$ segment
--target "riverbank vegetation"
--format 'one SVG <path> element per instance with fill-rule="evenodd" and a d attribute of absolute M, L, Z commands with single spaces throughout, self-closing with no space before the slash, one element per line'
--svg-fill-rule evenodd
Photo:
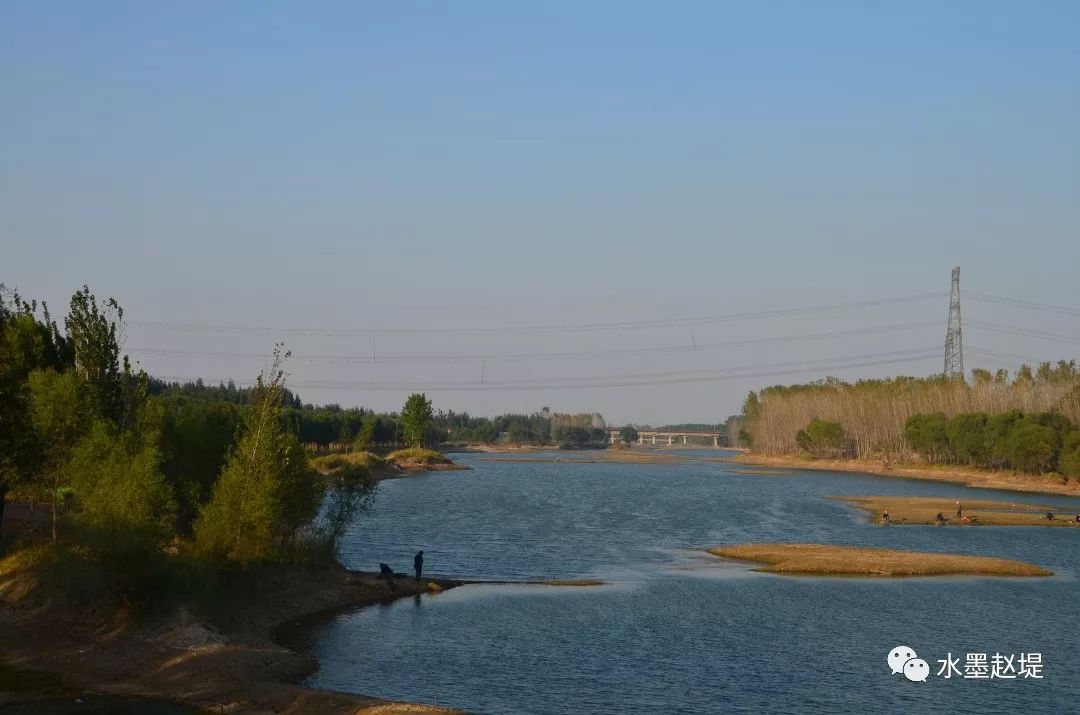
<path fill-rule="evenodd" d="M 887 464 L 916 461 L 928 464 L 960 465 L 987 470 L 1010 470 L 1035 474 L 1053 473 L 1080 480 L 1080 373 L 1074 360 L 1056 364 L 1044 363 L 1034 369 L 1024 366 L 1011 376 L 1004 371 L 973 370 L 971 381 L 943 378 L 899 378 L 848 383 L 831 378 L 809 384 L 771 387 L 750 394 L 744 404 L 740 430 L 742 441 L 760 455 L 804 454 L 819 459 L 875 459 Z"/>
<path fill-rule="evenodd" d="M 62 329 L 46 308 L 8 291 L 0 292 L 0 526 L 0 553 L 6 554 L 0 600 L 36 594 L 68 602 L 89 601 L 151 607 L 168 600 L 196 601 L 265 566 L 329 566 L 344 528 L 370 501 L 377 469 L 403 471 L 450 465 L 446 457 L 417 446 L 380 457 L 366 453 L 330 464 L 313 462 L 301 442 L 304 408 L 286 386 L 285 349 L 276 345 L 271 367 L 258 376 L 252 388 L 169 385 L 155 381 L 126 358 L 119 341 L 124 311 L 115 300 L 100 301 L 86 286 L 73 295 Z M 425 396 L 413 394 L 403 411 L 406 433 L 415 443 L 431 424 L 431 405 Z M 5 520 L 4 512 L 9 501 L 15 505 Z"/>
<path fill-rule="evenodd" d="M 963 575 L 1033 577 L 1054 575 L 1050 570 L 1028 563 L 997 558 L 951 554 L 817 544 L 745 544 L 705 549 L 711 554 L 725 558 L 757 562 L 765 565 L 755 570 L 767 572 L 794 575 L 893 577 Z"/>

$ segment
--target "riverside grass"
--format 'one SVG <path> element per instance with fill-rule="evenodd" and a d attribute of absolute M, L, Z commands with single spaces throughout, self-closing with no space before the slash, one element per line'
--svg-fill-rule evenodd
<path fill-rule="evenodd" d="M 998 558 L 952 554 L 819 544 L 763 543 L 706 548 L 708 553 L 725 558 L 763 563 L 758 571 L 790 575 L 870 577 L 877 578 L 964 575 L 975 576 L 1036 577 L 1052 576 L 1053 572 L 1038 565 Z"/>
<path fill-rule="evenodd" d="M 891 525 L 922 525 L 1005 526 L 1080 527 L 1075 520 L 1076 512 L 1067 512 L 1053 505 L 981 500 L 961 500 L 963 520 L 956 516 L 957 498 L 938 497 L 872 496 L 861 497 L 829 497 L 869 512 L 874 523 L 882 523 L 884 512 L 889 512 Z M 1052 520 L 1046 519 L 1047 512 L 1052 512 L 1056 517 Z M 940 512 L 945 518 L 945 522 L 939 522 L 936 517 Z"/>

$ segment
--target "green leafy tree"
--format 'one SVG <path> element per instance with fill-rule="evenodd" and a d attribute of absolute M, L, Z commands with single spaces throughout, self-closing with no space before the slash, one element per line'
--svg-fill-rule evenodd
<path fill-rule="evenodd" d="M 959 461 L 973 465 L 984 464 L 987 458 L 986 445 L 986 427 L 988 419 L 986 413 L 967 413 L 955 417 L 947 423 L 945 430 L 950 449 Z"/>
<path fill-rule="evenodd" d="M 50 505 L 52 540 L 57 541 L 59 513 L 64 500 L 64 490 L 72 475 L 72 466 L 68 464 L 72 450 L 84 434 L 94 414 L 91 395 L 82 379 L 72 371 L 58 373 L 53 370 L 37 370 L 29 374 L 28 381 L 31 422 L 43 456 L 38 465 L 35 491 Z"/>
<path fill-rule="evenodd" d="M 619 430 L 620 437 L 625 444 L 631 444 L 635 442 L 639 439 L 639 434 L 636 428 L 630 425 L 626 425 Z"/>
<path fill-rule="evenodd" d="M 1059 463 L 1059 471 L 1064 475 L 1068 477 L 1080 478 L 1080 431 L 1074 430 L 1067 435 L 1064 441 Z"/>
<path fill-rule="evenodd" d="M 581 448 L 589 445 L 591 438 L 590 430 L 586 427 L 575 425 L 563 425 L 556 428 L 554 432 L 554 437 L 560 448 L 566 449 Z"/>
<path fill-rule="evenodd" d="M 1043 412 L 1031 416 L 1031 419 L 1038 424 L 1050 428 L 1053 432 L 1054 436 L 1052 461 L 1055 465 L 1060 457 L 1064 443 L 1068 435 L 1076 429 L 1072 422 L 1062 414 L 1049 412 Z"/>
<path fill-rule="evenodd" d="M 1009 467 L 1012 459 L 1012 451 L 1008 442 L 1008 438 L 1015 426 L 1022 418 L 1022 413 L 1018 410 L 1013 410 L 1006 412 L 992 415 L 988 418 L 985 433 L 986 466 L 991 468 L 1000 469 Z"/>
<path fill-rule="evenodd" d="M 92 388 L 100 413 L 121 426 L 126 418 L 124 400 L 124 371 L 121 366 L 121 353 L 118 337 L 118 324 L 123 320 L 123 310 L 115 299 L 109 298 L 100 307 L 94 294 L 85 285 L 71 297 L 68 316 L 65 320 L 66 333 L 73 351 L 76 371 Z M 130 367 L 124 357 L 124 368 Z"/>
<path fill-rule="evenodd" d="M 401 414 L 401 418 L 405 442 L 411 446 L 421 446 L 426 432 L 433 419 L 432 402 L 423 393 L 414 393 L 408 397 Z"/>
<path fill-rule="evenodd" d="M 933 462 L 941 461 L 948 458 L 951 452 L 947 431 L 948 421 L 943 413 L 916 414 L 907 419 L 904 428 L 904 436 L 910 446 L 927 460 Z"/>
<path fill-rule="evenodd" d="M 75 506 L 74 523 L 81 545 L 92 550 L 96 557 L 114 569 L 125 572 L 159 554 L 162 547 L 172 534 L 175 506 L 172 490 L 160 468 L 159 438 L 153 425 L 144 425 L 142 429 L 122 432 L 110 421 L 99 418 L 74 448 L 68 466 Z M 157 421 L 158 417 L 142 416 Z"/>
<path fill-rule="evenodd" d="M 364 416 L 360 426 L 359 432 L 353 444 L 353 448 L 358 451 L 367 451 L 373 445 L 378 424 L 378 419 L 373 413 L 369 413 Z"/>
<path fill-rule="evenodd" d="M 162 471 L 173 488 L 177 504 L 177 531 L 190 536 L 191 525 L 199 510 L 209 499 L 213 485 L 224 466 L 236 435 L 241 411 L 238 406 L 223 400 L 214 400 L 202 398 L 181 399 L 175 398 L 162 399 L 163 413 L 161 433 Z"/>
<path fill-rule="evenodd" d="M 1015 469 L 1029 472 L 1040 473 L 1051 470 L 1054 464 L 1056 436 L 1052 428 L 1040 424 L 1031 418 L 1024 418 L 1016 423 L 1005 439 L 1006 450 L 1012 465 Z"/>
<path fill-rule="evenodd" d="M 289 355 L 276 346 L 271 371 L 259 375 L 251 403 L 243 417 L 240 435 L 219 478 L 213 487 L 211 499 L 202 509 L 193 527 L 198 550 L 214 558 L 243 564 L 256 561 L 288 560 L 297 544 L 299 527 L 311 521 L 317 508 L 320 495 L 316 475 L 308 465 L 307 456 L 297 437 L 286 429 L 282 413 L 285 375 L 280 365 Z"/>
<path fill-rule="evenodd" d="M 41 444 L 35 436 L 31 419 L 28 374 L 37 369 L 64 370 L 71 363 L 71 354 L 66 341 L 60 334 L 46 307 L 42 304 L 43 318 L 38 320 L 36 304 L 27 302 L 0 284 L 0 526 L 9 493 L 32 482 L 38 476 L 41 460 L 46 456 Z"/>
<path fill-rule="evenodd" d="M 316 545 L 322 552 L 322 559 L 329 561 L 334 557 L 337 546 L 349 525 L 353 523 L 358 514 L 371 506 L 376 490 L 376 484 L 369 469 L 364 466 L 343 461 L 324 476 L 325 497 L 321 506 L 317 522 L 317 536 Z"/>
<path fill-rule="evenodd" d="M 796 435 L 796 444 L 805 451 L 817 457 L 836 457 L 845 455 L 848 451 L 847 444 L 848 440 L 840 423 L 816 419 L 812 419 L 805 429 L 799 431 Z"/>

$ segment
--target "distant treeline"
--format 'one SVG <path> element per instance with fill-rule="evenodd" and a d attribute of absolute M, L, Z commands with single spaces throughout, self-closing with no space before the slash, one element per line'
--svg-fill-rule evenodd
<path fill-rule="evenodd" d="M 649 429 L 657 431 L 678 432 L 707 432 L 711 433 L 718 432 L 722 432 L 726 429 L 724 424 L 688 423 L 682 423 L 652 428 L 643 427 L 640 429 Z"/>
<path fill-rule="evenodd" d="M 603 444 L 608 437 L 602 415 L 591 413 L 569 414 L 556 413 L 546 408 L 531 414 L 508 414 L 491 417 L 476 417 L 463 412 L 437 410 L 424 433 L 423 444 L 430 447 L 461 444 L 492 444 L 502 441 L 515 444 L 587 446 L 591 443 Z M 403 444 L 402 425 L 398 413 L 379 413 L 363 408 L 305 404 L 297 394 L 285 389 L 283 414 L 291 429 L 303 444 L 322 448 L 390 448 Z M 150 379 L 150 393 L 168 401 L 178 413 L 210 411 L 218 415 L 230 414 L 230 407 L 250 404 L 253 388 L 237 387 L 232 381 L 215 386 L 204 384 L 201 380 L 182 383 Z"/>
<path fill-rule="evenodd" d="M 1061 466 L 1043 450 L 1035 450 L 1044 456 L 1034 460 L 1006 456 L 1005 439 L 1015 446 L 1032 435 L 1058 455 L 1065 446 L 1067 426 L 1080 424 L 1080 373 L 1074 360 L 1055 364 L 1045 362 L 1033 369 L 1025 365 L 1011 375 L 1004 371 L 973 370 L 971 381 L 941 377 L 925 378 L 904 377 L 848 383 L 832 378 L 809 384 L 771 387 L 749 395 L 743 406 L 740 440 L 757 451 L 774 454 L 807 451 L 807 445 L 828 451 L 834 449 L 836 434 L 830 423 L 837 425 L 843 436 L 842 451 L 855 458 L 883 455 L 901 457 L 919 455 L 931 461 L 966 463 L 992 468 L 1013 468 L 1028 471 L 1049 471 Z M 958 440 L 955 448 L 943 437 L 949 425 Z M 978 437 L 970 436 L 968 429 L 980 433 Z M 1019 436 L 1009 437 L 1014 426 Z M 983 429 L 992 431 L 995 437 L 982 433 Z M 935 435 L 928 443 L 926 435 Z"/>
<path fill-rule="evenodd" d="M 435 428 L 443 432 L 442 439 L 449 444 L 492 444 L 502 441 L 514 444 L 548 445 L 555 444 L 578 447 L 606 443 L 608 435 L 605 421 L 601 415 L 594 413 L 566 414 L 553 412 L 545 406 L 541 411 L 528 414 L 506 414 L 493 417 L 474 417 L 467 413 L 437 412 L 434 421 Z"/>

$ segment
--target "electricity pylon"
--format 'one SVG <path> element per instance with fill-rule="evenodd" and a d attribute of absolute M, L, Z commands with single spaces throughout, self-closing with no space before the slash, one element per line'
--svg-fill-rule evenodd
<path fill-rule="evenodd" d="M 964 378 L 962 335 L 961 326 L 960 295 L 959 280 L 961 267 L 957 266 L 952 271 L 951 289 L 947 331 L 945 343 L 944 360 L 944 376 L 949 377 L 957 377 Z"/>

